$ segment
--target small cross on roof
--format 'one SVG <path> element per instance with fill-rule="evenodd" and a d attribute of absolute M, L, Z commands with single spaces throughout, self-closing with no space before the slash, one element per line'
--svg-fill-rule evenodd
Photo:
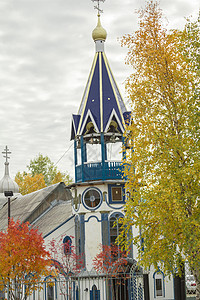
<path fill-rule="evenodd" d="M 8 159 L 10 159 L 10 156 L 9 158 L 8 154 L 12 154 L 11 153 L 8 148 L 7 145 L 2 153 L 2 154 L 6 154 L 2 157 L 6 158 L 6 163 L 8 163 Z"/>
<path fill-rule="evenodd" d="M 105 0 L 92 0 L 93 2 L 97 2 L 97 5 L 94 6 L 94 9 L 97 9 L 99 15 L 101 11 L 102 14 L 104 12 L 102 11 L 104 10 L 100 9 L 99 5 L 100 7 L 100 2 L 105 2 Z"/>

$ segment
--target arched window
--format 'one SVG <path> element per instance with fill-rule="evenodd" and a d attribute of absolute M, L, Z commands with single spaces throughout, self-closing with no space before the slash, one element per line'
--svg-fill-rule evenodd
<path fill-rule="evenodd" d="M 100 290 L 97 289 L 96 285 L 94 285 L 93 284 L 92 289 L 90 292 L 90 300 L 100 300 Z"/>
<path fill-rule="evenodd" d="M 115 212 L 117 213 L 113 213 L 110 217 L 110 244 L 113 245 L 115 244 L 117 238 L 121 232 L 122 226 L 122 224 L 120 224 L 119 219 L 124 217 L 122 213 Z"/>
<path fill-rule="evenodd" d="M 51 275 L 49 276 L 44 279 L 45 287 L 45 300 L 56 300 L 57 298 L 57 282 L 55 277 L 54 279 Z"/>
<path fill-rule="evenodd" d="M 67 236 L 63 239 L 64 253 L 66 255 L 70 255 L 71 253 L 72 241 L 70 237 L 68 236 Z"/>
<path fill-rule="evenodd" d="M 47 284 L 47 300 L 54 300 L 54 286 L 50 284 Z"/>
<path fill-rule="evenodd" d="M 153 274 L 154 282 L 154 298 L 165 297 L 165 293 L 164 278 L 164 273 L 160 271 L 158 271 Z"/>

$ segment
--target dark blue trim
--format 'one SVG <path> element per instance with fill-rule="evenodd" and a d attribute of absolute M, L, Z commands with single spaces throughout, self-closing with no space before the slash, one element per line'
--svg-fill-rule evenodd
<path fill-rule="evenodd" d="M 125 138 L 126 137 L 122 136 L 122 159 L 125 160 L 126 160 L 126 155 L 125 142 L 126 144 Z"/>
<path fill-rule="evenodd" d="M 111 213 L 111 215 L 109 217 L 109 221 L 111 217 L 115 217 L 115 215 L 119 215 L 119 218 L 123 217 L 124 219 L 124 214 L 121 212 L 115 212 Z"/>
<path fill-rule="evenodd" d="M 84 157 L 85 159 L 84 154 L 84 140 L 82 135 L 81 138 L 81 168 L 82 182 L 84 182 L 84 161 L 85 163 Z"/>
<path fill-rule="evenodd" d="M 58 261 L 54 259 L 51 259 L 52 263 L 50 264 L 53 266 L 58 270 L 59 270 L 59 273 L 65 277 L 66 280 L 68 278 L 68 274 L 66 273 L 62 264 Z"/>
<path fill-rule="evenodd" d="M 45 238 L 55 231 L 59 228 L 62 227 L 62 226 L 76 216 L 74 216 L 74 215 L 70 217 L 65 221 L 59 225 L 54 229 L 47 234 L 42 237 Z"/>
<path fill-rule="evenodd" d="M 98 128 L 99 132 L 101 131 L 101 124 L 100 105 L 100 86 L 99 67 L 99 53 L 98 55 L 95 66 L 94 67 L 93 77 L 91 79 L 91 83 L 90 87 L 88 91 L 88 96 L 86 101 L 84 104 L 85 109 L 80 112 L 82 117 L 80 127 L 81 129 L 86 118 L 88 111 L 90 110 L 94 118 Z"/>
<path fill-rule="evenodd" d="M 107 197 L 107 195 L 105 195 L 105 199 L 106 203 L 108 206 L 109 207 L 112 209 L 119 210 L 120 210 L 125 206 L 123 205 L 119 207 L 115 207 L 109 204 Z"/>
<path fill-rule="evenodd" d="M 101 213 L 101 225 L 102 241 L 102 245 L 108 245 L 110 244 L 109 231 L 108 213 L 108 212 L 104 213 Z"/>
<path fill-rule="evenodd" d="M 130 124 L 131 116 L 131 111 L 127 111 L 123 113 L 123 115 L 126 125 L 129 125 Z"/>
<path fill-rule="evenodd" d="M 74 140 L 74 159 L 75 173 L 75 182 L 77 182 L 77 172 L 76 168 L 77 162 L 77 142 L 78 141 Z"/>
<path fill-rule="evenodd" d="M 102 161 L 102 179 L 105 180 L 105 146 L 104 135 L 105 134 L 101 133 L 101 147 Z"/>
<path fill-rule="evenodd" d="M 74 122 L 75 135 L 77 132 L 80 120 L 80 115 L 78 115 L 72 114 L 72 118 Z"/>
<path fill-rule="evenodd" d="M 111 74 L 113 81 L 110 80 L 110 77 L 108 73 L 109 65 L 107 70 L 107 68 L 104 59 L 104 55 L 102 55 L 102 83 L 103 103 L 103 130 L 105 130 L 111 114 L 113 110 L 114 109 L 119 120 L 121 127 L 124 128 L 123 123 L 122 117 L 121 115 L 122 109 L 126 109 L 125 108 L 123 101 L 120 101 L 121 97 L 115 81 L 112 75 L 113 74 Z M 117 102 L 115 95 L 116 92 L 118 103 Z M 119 127 L 117 128 L 121 131 Z"/>
<path fill-rule="evenodd" d="M 118 184 L 108 184 L 108 190 L 109 204 L 125 204 L 125 191 L 124 184 L 116 185 Z M 120 201 L 113 201 L 112 198 L 112 188 L 115 187 L 121 187 L 122 189 L 122 199 L 124 200 Z"/>
<path fill-rule="evenodd" d="M 79 217 L 80 215 L 80 251 L 81 249 L 80 253 L 83 254 L 83 267 L 85 267 L 85 218 L 84 214 L 80 214 Z"/>
<path fill-rule="evenodd" d="M 97 218 L 95 219 L 99 222 L 103 222 L 102 221 L 98 219 L 98 217 L 94 215 L 95 216 L 90 216 L 86 221 L 85 219 L 85 224 L 87 221 L 88 223 L 90 219 L 93 218 Z"/>
<path fill-rule="evenodd" d="M 100 207 L 102 203 L 103 197 L 101 190 L 95 187 L 88 187 L 82 194 L 82 203 L 85 208 L 91 211 L 91 210 L 93 211 Z M 98 206 L 94 207 L 95 208 L 89 207 L 84 203 L 84 197 L 87 192 L 87 191 L 92 190 L 94 190 L 92 189 L 97 190 L 98 193 L 99 191 L 100 197 L 100 204 L 99 202 Z"/>
<path fill-rule="evenodd" d="M 141 241 L 142 251 L 144 251 L 144 238 L 142 236 Z"/>
<path fill-rule="evenodd" d="M 79 288 L 80 287 L 76 286 L 76 300 L 79 300 Z"/>

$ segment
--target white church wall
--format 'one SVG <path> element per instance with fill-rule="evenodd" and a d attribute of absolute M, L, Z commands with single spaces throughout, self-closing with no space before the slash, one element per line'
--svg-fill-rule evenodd
<path fill-rule="evenodd" d="M 75 229 L 74 218 L 71 218 L 69 221 L 64 224 L 47 235 L 46 236 L 44 239 L 47 250 L 49 250 L 49 245 L 52 240 L 54 240 L 58 243 L 61 238 L 63 239 L 65 236 L 69 236 L 72 237 L 72 242 L 75 247 L 75 238 L 74 240 L 75 234 Z"/>
<path fill-rule="evenodd" d="M 86 231 L 85 238 L 85 245 L 86 265 L 87 270 L 91 270 L 93 267 L 93 263 L 92 265 L 93 259 L 99 252 L 100 250 L 100 244 L 102 243 L 101 230 L 101 223 L 98 221 L 101 220 L 101 216 L 100 213 L 96 213 L 95 216 L 91 213 L 92 214 L 87 214 L 87 219 L 85 219 L 85 233 Z"/>

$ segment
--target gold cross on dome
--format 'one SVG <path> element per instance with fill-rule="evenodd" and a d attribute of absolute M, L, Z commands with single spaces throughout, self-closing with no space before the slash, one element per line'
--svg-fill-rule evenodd
<path fill-rule="evenodd" d="M 10 157 L 8 157 L 8 154 L 12 154 L 11 153 L 9 150 L 7 146 L 6 146 L 3 152 L 1 153 L 6 155 L 2 157 L 6 158 L 6 163 L 8 163 L 8 159 L 10 159 Z"/>
<path fill-rule="evenodd" d="M 102 14 L 104 12 L 102 11 L 104 10 L 100 9 L 99 5 L 100 7 L 100 2 L 105 2 L 105 0 L 92 0 L 93 2 L 97 2 L 97 5 L 94 6 L 94 9 L 97 9 L 99 16 L 101 11 Z"/>

